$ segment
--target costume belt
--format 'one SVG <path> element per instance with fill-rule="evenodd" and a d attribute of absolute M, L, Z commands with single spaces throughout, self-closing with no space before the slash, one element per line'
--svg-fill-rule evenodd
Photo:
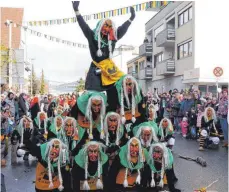
<path fill-rule="evenodd" d="M 93 62 L 100 70 L 101 68 L 101 75 L 102 85 L 105 86 L 110 85 L 114 83 L 120 79 L 124 74 L 122 71 L 120 71 L 113 61 L 110 59 L 106 59 L 98 63 L 94 61 Z"/>

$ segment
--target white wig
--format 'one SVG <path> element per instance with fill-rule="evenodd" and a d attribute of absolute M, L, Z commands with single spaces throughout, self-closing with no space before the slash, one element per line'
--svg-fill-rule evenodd
<path fill-rule="evenodd" d="M 207 114 L 207 112 L 209 109 L 212 110 L 212 118 L 216 124 L 217 120 L 217 119 L 215 111 L 212 107 L 207 107 L 204 112 L 204 116 L 205 122 L 208 122 L 209 120 Z"/>
<path fill-rule="evenodd" d="M 173 130 L 173 126 L 171 121 L 167 118 L 164 118 L 160 121 L 159 128 L 161 131 L 161 135 L 162 133 L 161 137 L 161 141 L 165 140 L 164 139 L 164 137 L 166 137 L 168 133 L 168 130 Z M 168 127 L 166 129 L 166 135 L 164 135 L 164 133 L 163 129 L 162 124 L 164 120 L 167 120 L 168 124 Z"/>
<path fill-rule="evenodd" d="M 84 146 L 82 150 L 83 150 L 83 154 L 85 157 L 85 180 L 83 184 L 83 189 L 86 190 L 90 190 L 90 187 L 87 180 L 88 178 L 88 148 L 92 145 L 97 145 L 99 147 L 99 151 L 102 151 L 107 147 L 103 144 L 95 141 L 91 141 L 89 142 L 85 145 Z M 97 189 L 101 189 L 101 190 L 103 189 L 103 185 L 100 178 L 101 176 L 101 170 L 102 160 L 100 154 L 98 157 L 98 168 L 97 170 L 98 174 L 97 181 L 96 185 Z"/>
<path fill-rule="evenodd" d="M 30 121 L 30 129 L 33 129 L 33 123 L 32 119 L 31 119 L 28 117 L 23 117 L 20 121 L 18 127 L 19 133 L 21 137 L 20 148 L 23 144 L 24 140 L 24 128 L 25 130 L 24 124 L 24 120 L 26 120 Z"/>
<path fill-rule="evenodd" d="M 138 84 L 135 78 L 129 75 L 126 75 L 123 80 L 121 90 L 121 110 L 122 120 L 122 124 L 125 124 L 126 121 L 124 109 L 124 96 L 127 104 L 127 107 L 130 109 L 131 106 L 132 116 L 132 122 L 134 123 L 136 120 L 135 115 L 135 111 L 136 105 L 135 98 L 136 94 L 139 94 L 140 92 L 138 85 Z M 132 93 L 131 93 L 132 98 L 131 105 L 130 103 L 127 91 L 126 90 L 126 81 L 127 79 L 131 79 L 131 80 L 134 85 L 134 87 L 132 89 Z"/>
<path fill-rule="evenodd" d="M 45 115 L 44 124 L 44 126 L 45 134 L 49 133 L 47 131 L 47 119 L 48 121 L 47 113 L 43 112 L 38 112 L 37 116 L 38 122 L 38 126 L 40 130 L 41 128 L 41 126 L 40 115 L 43 114 Z"/>
<path fill-rule="evenodd" d="M 51 161 L 50 159 L 51 149 L 54 143 L 55 142 L 59 142 L 60 147 L 60 151 L 57 162 L 58 168 L 58 176 L 60 183 L 59 187 L 58 188 L 61 192 L 64 188 L 63 185 L 63 181 L 61 171 L 61 167 L 65 165 L 66 163 L 66 159 L 68 155 L 67 154 L 68 149 L 67 147 L 61 140 L 57 139 L 51 139 L 47 144 L 46 150 L 45 153 L 45 160 L 47 160 L 48 164 L 48 171 L 49 181 L 50 183 L 49 188 L 53 188 L 52 173 Z"/>
<path fill-rule="evenodd" d="M 128 166 L 131 167 L 133 166 L 131 162 L 130 147 L 130 145 L 134 139 L 135 140 L 138 142 L 139 147 L 139 151 L 138 162 L 143 163 L 144 161 L 143 151 L 142 148 L 140 140 L 136 137 L 134 137 L 130 139 L 127 144 L 128 151 L 127 154 L 127 158 Z M 128 187 L 128 182 L 127 178 L 128 174 L 128 168 L 126 168 L 125 175 L 125 177 L 123 185 L 125 188 Z M 136 179 L 136 184 L 139 184 L 140 185 L 141 180 L 141 176 L 140 169 L 136 170 L 138 171 L 138 175 Z"/>
<path fill-rule="evenodd" d="M 66 124 L 69 120 L 70 120 L 73 125 L 74 131 L 73 136 L 78 135 L 78 130 L 76 124 L 76 120 L 74 118 L 70 117 L 66 117 L 66 119 L 64 121 L 64 128 Z"/>
<path fill-rule="evenodd" d="M 158 147 L 162 149 L 163 153 L 162 162 L 161 175 L 161 179 L 159 183 L 159 186 L 163 188 L 164 185 L 163 180 L 165 168 L 167 168 L 169 165 L 169 157 L 168 150 L 165 143 L 155 143 L 151 145 L 149 152 L 149 163 L 150 161 L 153 165 L 154 164 L 154 160 L 152 155 L 155 147 Z M 155 187 L 154 172 L 155 171 L 151 171 L 151 176 L 152 178 L 151 183 L 151 187 Z"/>
<path fill-rule="evenodd" d="M 156 134 L 154 129 L 152 128 L 154 127 L 146 126 L 141 126 L 138 130 L 135 136 L 141 140 L 141 144 L 143 142 L 142 139 L 142 134 L 144 130 L 148 130 L 151 131 L 151 135 L 149 139 L 146 144 L 146 147 L 149 147 L 151 144 L 152 140 L 152 138 L 154 142 L 158 142 L 158 138 Z"/>
<path fill-rule="evenodd" d="M 104 20 L 101 20 L 95 32 L 96 35 L 97 33 L 98 37 L 98 47 L 97 56 L 100 57 L 103 55 L 101 48 L 101 30 L 103 26 L 107 19 L 102 19 Z M 112 42 L 113 41 L 109 40 L 109 35 L 108 33 L 108 38 L 109 54 L 109 58 L 112 58 Z M 111 21 L 112 23 L 112 29 L 114 30 L 114 34 L 116 41 L 117 39 L 117 31 L 115 25 L 113 21 Z"/>
<path fill-rule="evenodd" d="M 116 131 L 116 140 L 115 144 L 118 145 L 119 145 L 119 140 L 121 139 L 120 136 L 120 130 L 121 122 L 121 118 L 119 114 L 114 112 L 111 112 L 107 114 L 104 120 L 104 129 L 106 140 L 106 144 L 108 147 L 109 143 L 109 133 L 108 126 L 107 122 L 109 117 L 112 116 L 116 116 L 118 123 L 118 125 Z"/>
<path fill-rule="evenodd" d="M 92 129 L 93 127 L 93 118 L 92 113 L 93 113 L 91 109 L 92 104 L 92 100 L 97 100 L 102 101 L 102 106 L 100 112 L 100 119 L 101 131 L 100 136 L 102 140 L 104 138 L 103 121 L 103 117 L 104 117 L 106 112 L 106 108 L 104 100 L 102 96 L 96 95 L 97 96 L 92 96 L 89 98 L 86 110 L 86 115 L 85 113 L 86 118 L 90 121 L 90 126 L 89 139 L 93 139 Z"/>

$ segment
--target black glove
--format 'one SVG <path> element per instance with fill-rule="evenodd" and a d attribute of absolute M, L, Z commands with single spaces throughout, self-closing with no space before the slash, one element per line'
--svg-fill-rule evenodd
<path fill-rule="evenodd" d="M 80 1 L 72 1 L 73 8 L 75 12 L 78 11 L 80 10 L 78 9 Z"/>
<path fill-rule="evenodd" d="M 135 17 L 135 9 L 132 7 L 130 7 L 130 9 L 131 15 L 130 20 L 133 21 Z"/>

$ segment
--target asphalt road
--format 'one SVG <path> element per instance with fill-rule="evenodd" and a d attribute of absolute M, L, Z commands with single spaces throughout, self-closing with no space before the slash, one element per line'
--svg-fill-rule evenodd
<path fill-rule="evenodd" d="M 175 160 L 174 168 L 178 181 L 175 187 L 180 189 L 184 192 L 192 192 L 196 189 L 208 186 L 208 185 L 217 180 L 212 186 L 208 188 L 208 192 L 228 192 L 228 150 L 220 146 L 218 150 L 206 150 L 202 152 L 198 151 L 198 143 L 195 141 L 183 139 L 180 135 L 176 135 L 176 141 L 175 146 L 173 152 Z M 5 176 L 5 181 L 7 192 L 34 192 L 34 186 L 36 161 L 25 162 L 21 158 L 17 166 L 11 166 L 9 160 L 6 168 L 2 168 L 2 172 Z M 198 164 L 194 162 L 185 160 L 178 157 L 179 154 L 191 157 L 195 157 L 199 156 L 203 158 L 207 161 L 207 167 L 202 167 Z M 10 156 L 8 154 L 8 159 Z"/>

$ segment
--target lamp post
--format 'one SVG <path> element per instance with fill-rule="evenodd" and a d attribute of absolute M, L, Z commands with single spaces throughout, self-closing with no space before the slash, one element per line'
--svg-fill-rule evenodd
<path fill-rule="evenodd" d="M 34 82 L 32 82 L 33 68 L 33 61 L 36 59 L 34 58 L 29 59 L 31 60 L 31 64 L 30 62 L 31 66 L 31 78 L 30 79 L 31 83 L 31 87 L 29 88 L 31 88 L 30 93 L 31 91 L 31 95 L 32 97 L 33 89 L 33 84 L 32 83 Z"/>
<path fill-rule="evenodd" d="M 12 86 L 12 80 L 13 82 L 12 75 L 12 23 L 14 23 L 10 20 L 6 20 L 5 24 L 8 28 L 9 26 L 9 38 L 8 42 L 9 54 L 9 88 L 13 87 Z"/>

